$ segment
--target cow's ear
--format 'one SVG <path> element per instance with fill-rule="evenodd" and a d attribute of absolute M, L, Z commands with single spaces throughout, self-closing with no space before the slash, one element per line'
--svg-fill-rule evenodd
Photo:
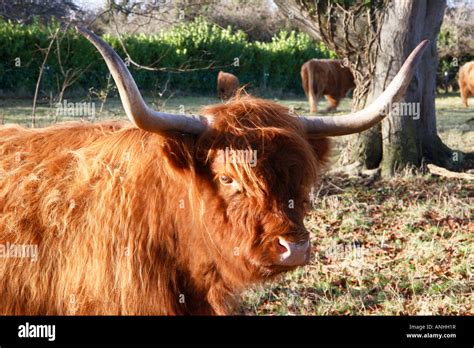
<path fill-rule="evenodd" d="M 324 166 L 328 164 L 330 160 L 331 144 L 330 138 L 324 138 L 318 137 L 314 135 L 309 134 L 308 137 L 308 141 L 311 145 L 317 157 L 320 164 Z"/>
<path fill-rule="evenodd" d="M 171 167 L 176 170 L 188 170 L 194 166 L 194 157 L 193 157 L 195 142 L 193 138 L 189 136 L 181 134 L 176 134 L 175 136 L 171 136 L 167 137 L 162 146 L 164 155 L 168 162 Z"/>

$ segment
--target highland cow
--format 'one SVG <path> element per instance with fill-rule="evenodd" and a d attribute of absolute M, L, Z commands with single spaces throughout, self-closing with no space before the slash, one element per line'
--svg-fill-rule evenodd
<path fill-rule="evenodd" d="M 235 96 L 239 88 L 239 80 L 235 75 L 221 71 L 219 71 L 217 79 L 217 95 L 219 99 L 223 100 L 227 100 Z"/>
<path fill-rule="evenodd" d="M 310 258 L 310 237 L 303 223 L 308 195 L 326 162 L 329 145 L 328 137 L 356 133 L 371 127 L 383 118 L 386 105 L 399 99 L 407 88 L 417 61 L 426 43 L 420 44 L 410 56 L 385 92 L 367 109 L 341 117 L 295 117 L 284 106 L 247 96 L 238 96 L 229 103 L 204 108 L 200 116 L 162 113 L 152 110 L 145 103 L 129 71 L 118 55 L 101 39 L 87 29 L 77 29 L 96 46 L 106 62 L 117 85 L 124 108 L 133 125 L 123 122 L 102 122 L 97 124 L 65 123 L 42 129 L 27 129 L 17 126 L 0 127 L 0 244 L 21 245 L 37 245 L 36 261 L 20 257 L 0 258 L 0 313 L 5 314 L 42 315 L 91 314 L 145 315 L 224 314 L 233 313 L 240 292 L 252 284 L 264 282 L 307 263 Z M 226 160 L 222 155 L 231 151 L 254 151 L 256 162 Z"/>
<path fill-rule="evenodd" d="M 464 107 L 468 107 L 468 96 L 474 96 L 474 62 L 468 62 L 462 66 L 459 71 L 459 77 L 458 81 L 462 100 Z"/>
<path fill-rule="evenodd" d="M 311 112 L 317 112 L 317 105 L 320 98 L 324 95 L 327 100 L 329 105 L 325 111 L 331 111 L 335 110 L 339 104 L 341 99 L 345 97 L 349 90 L 355 87 L 353 76 L 349 68 L 344 66 L 342 60 L 312 59 L 302 65 L 301 70 L 302 85 L 305 93 L 309 101 Z"/>

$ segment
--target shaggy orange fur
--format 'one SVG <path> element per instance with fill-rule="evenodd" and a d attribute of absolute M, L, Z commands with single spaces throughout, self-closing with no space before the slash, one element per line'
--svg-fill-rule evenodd
<path fill-rule="evenodd" d="M 156 134 L 143 131 L 121 122 L 108 122 L 97 124 L 68 123 L 34 130 L 13 126 L 0 127 L 0 243 L 36 244 L 39 252 L 36 262 L 19 258 L 0 258 L 0 314 L 48 315 L 61 314 L 89 315 L 94 314 L 159 314 L 168 315 L 191 314 L 226 314 L 234 312 L 239 292 L 254 283 L 262 282 L 290 269 L 275 265 L 275 236 L 284 235 L 290 240 L 306 233 L 303 224 L 305 201 L 327 157 L 329 146 L 327 139 L 312 139 L 286 108 L 268 101 L 239 96 L 227 104 L 205 108 L 201 113 L 216 116 L 212 128 L 198 137 L 177 133 Z M 256 167 L 246 163 L 222 162 L 217 160 L 217 151 L 226 148 L 257 151 Z M 241 186 L 237 191 L 218 183 L 221 174 L 232 176 Z"/>

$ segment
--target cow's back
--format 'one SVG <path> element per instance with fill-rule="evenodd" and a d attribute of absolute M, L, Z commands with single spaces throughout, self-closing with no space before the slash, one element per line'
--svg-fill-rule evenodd
<path fill-rule="evenodd" d="M 229 99 L 235 95 L 239 87 L 239 80 L 235 75 L 228 73 L 220 71 L 218 74 L 217 87 L 217 94 L 220 99 Z"/>
<path fill-rule="evenodd" d="M 21 164 L 30 163 L 39 163 L 48 158 L 54 158 L 89 145 L 95 141 L 121 129 L 127 126 L 125 122 L 112 122 L 96 124 L 91 124 L 76 122 L 70 122 L 62 124 L 58 124 L 54 126 L 40 129 L 31 129 L 16 125 L 7 125 L 0 127 L 0 163 L 4 166 L 11 168 L 16 167 Z"/>

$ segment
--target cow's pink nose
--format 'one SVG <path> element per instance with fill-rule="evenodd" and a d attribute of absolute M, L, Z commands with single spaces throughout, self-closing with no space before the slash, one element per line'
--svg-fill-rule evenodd
<path fill-rule="evenodd" d="M 298 266 L 307 264 L 309 262 L 310 254 L 310 243 L 309 239 L 305 241 L 299 242 L 289 242 L 282 237 L 278 237 L 277 241 L 278 247 L 279 252 L 280 252 L 278 261 L 277 262 L 278 265 L 289 266 Z"/>

